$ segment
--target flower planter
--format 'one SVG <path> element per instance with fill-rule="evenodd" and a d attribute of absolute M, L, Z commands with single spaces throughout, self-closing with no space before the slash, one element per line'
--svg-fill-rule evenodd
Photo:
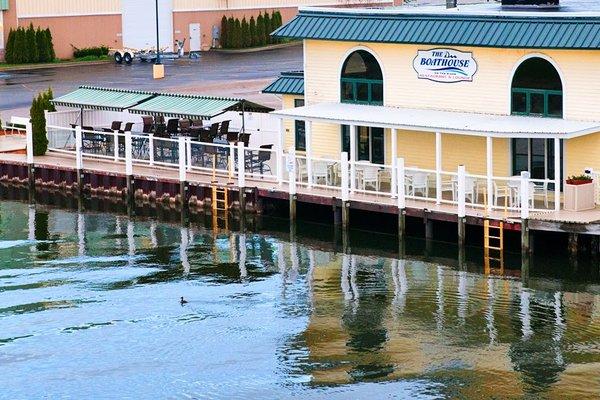
<path fill-rule="evenodd" d="M 570 211 L 581 211 L 595 208 L 595 188 L 593 182 L 581 183 L 578 181 L 569 181 L 573 183 L 568 183 L 565 185 L 564 200 L 564 209 Z"/>

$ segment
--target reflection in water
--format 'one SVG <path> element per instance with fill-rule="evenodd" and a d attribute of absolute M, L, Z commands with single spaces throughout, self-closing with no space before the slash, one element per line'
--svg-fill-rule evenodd
<path fill-rule="evenodd" d="M 288 234 L 214 231 L 191 224 L 183 226 L 103 214 L 85 214 L 5 202 L 0 203 L 0 374 L 11 398 L 83 396 L 97 398 L 111 392 L 117 397 L 284 398 L 295 392 L 304 398 L 517 398 L 521 397 L 594 398 L 600 391 L 600 289 L 596 281 L 578 283 L 531 276 L 527 285 L 519 280 L 415 260 L 325 250 L 327 242 L 285 240 Z M 28 376 L 35 376 L 39 385 L 25 384 Z M 182 307 L 178 300 L 182 295 L 190 302 Z"/>

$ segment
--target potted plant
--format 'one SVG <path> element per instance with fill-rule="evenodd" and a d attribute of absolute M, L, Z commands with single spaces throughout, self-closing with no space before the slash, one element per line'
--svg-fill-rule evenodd
<path fill-rule="evenodd" d="M 566 179 L 564 209 L 571 211 L 581 211 L 595 208 L 595 186 L 592 177 L 584 174 L 584 175 L 571 176 Z"/>

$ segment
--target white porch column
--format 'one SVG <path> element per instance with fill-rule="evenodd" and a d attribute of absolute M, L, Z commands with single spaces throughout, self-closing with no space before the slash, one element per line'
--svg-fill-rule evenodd
<path fill-rule="evenodd" d="M 312 153 L 312 121 L 307 120 L 305 123 L 305 131 L 306 153 L 306 169 L 308 177 L 307 176 L 308 188 L 312 187 L 313 183 L 313 176 Z"/>
<path fill-rule="evenodd" d="M 458 197 L 458 217 L 463 219 L 466 215 L 466 203 L 465 196 L 466 174 L 465 165 L 459 165 L 458 169 L 457 178 L 457 183 L 458 189 L 457 187 Z"/>
<path fill-rule="evenodd" d="M 396 158 L 396 167 L 397 191 L 398 195 L 397 200 L 397 205 L 400 211 L 406 208 L 405 187 L 405 163 L 404 158 Z"/>
<path fill-rule="evenodd" d="M 285 133 L 284 120 L 279 118 L 279 131 L 277 137 L 277 144 L 276 155 L 277 159 L 276 166 L 277 180 L 279 185 L 283 185 L 284 176 L 283 153 L 284 146 L 285 140 Z"/>
<path fill-rule="evenodd" d="M 351 124 L 349 128 L 350 136 L 350 188 L 351 192 L 354 192 L 356 188 L 356 165 L 355 165 L 357 157 L 357 149 L 356 126 Z"/>
<path fill-rule="evenodd" d="M 522 171 L 520 177 L 520 195 L 521 215 L 521 219 L 525 220 L 528 219 L 530 214 L 529 209 L 529 202 L 531 194 L 529 192 L 529 185 L 530 173 L 527 171 Z"/>
<path fill-rule="evenodd" d="M 562 180 L 561 171 L 561 164 L 560 139 L 555 137 L 554 142 L 554 169 L 555 177 L 554 203 L 555 211 L 560 211 L 560 185 Z"/>
<path fill-rule="evenodd" d="M 344 203 L 349 200 L 348 167 L 348 152 L 342 152 L 341 155 L 340 166 L 341 164 L 341 198 Z"/>
<path fill-rule="evenodd" d="M 435 132 L 435 153 L 436 175 L 436 204 L 440 204 L 442 199 L 442 178 L 441 174 L 442 170 L 442 138 L 440 132 Z"/>
<path fill-rule="evenodd" d="M 493 140 L 491 136 L 486 136 L 486 156 L 487 188 L 487 208 L 490 212 L 494 203 L 493 194 Z"/>
<path fill-rule="evenodd" d="M 391 193 L 392 197 L 396 197 L 398 192 L 397 179 L 397 156 L 398 158 L 397 149 L 397 143 L 398 129 L 391 129 L 391 148 L 392 158 L 391 163 L 392 167 L 391 178 Z"/>

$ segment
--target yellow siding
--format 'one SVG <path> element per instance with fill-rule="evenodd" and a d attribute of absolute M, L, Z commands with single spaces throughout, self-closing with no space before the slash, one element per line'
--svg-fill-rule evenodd
<path fill-rule="evenodd" d="M 285 136 L 285 148 L 286 150 L 294 146 L 294 121 L 288 120 L 284 120 Z M 284 109 L 290 108 L 294 108 L 294 101 L 303 97 L 301 97 L 290 95 L 282 95 L 282 105 Z"/>
<path fill-rule="evenodd" d="M 478 69 L 473 82 L 465 82 L 449 84 L 418 79 L 411 64 L 419 49 L 428 48 L 433 46 L 342 42 L 306 40 L 305 45 L 306 68 L 305 73 L 305 93 L 308 104 L 339 101 L 339 75 L 345 56 L 353 49 L 361 45 L 371 50 L 380 60 L 384 74 L 385 86 L 385 105 L 394 106 L 485 113 L 510 114 L 510 87 L 513 71 L 521 58 L 528 54 L 538 54 L 537 50 L 452 47 L 462 51 L 471 51 L 478 64 Z M 569 119 L 592 120 L 598 119 L 595 100 L 600 96 L 600 80 L 589 78 L 596 75 L 597 66 L 600 62 L 600 53 L 592 51 L 548 50 L 541 52 L 556 62 L 563 75 L 564 99 L 564 116 Z"/>
<path fill-rule="evenodd" d="M 343 5 L 364 3 L 364 1 L 358 0 L 351 1 L 345 0 L 174 0 L 174 11 L 205 10 L 221 10 L 276 8 L 306 6 Z M 385 4 L 390 4 L 392 0 L 369 0 L 370 5 L 378 3 Z"/>
<path fill-rule="evenodd" d="M 582 173 L 586 168 L 591 167 L 600 172 L 600 133 L 595 133 L 595 134 L 568 140 L 565 144 L 565 149 L 566 175 L 577 175 Z"/>
<path fill-rule="evenodd" d="M 17 18 L 36 17 L 82 15 L 121 14 L 121 0 L 29 0 L 17 0 Z"/>

